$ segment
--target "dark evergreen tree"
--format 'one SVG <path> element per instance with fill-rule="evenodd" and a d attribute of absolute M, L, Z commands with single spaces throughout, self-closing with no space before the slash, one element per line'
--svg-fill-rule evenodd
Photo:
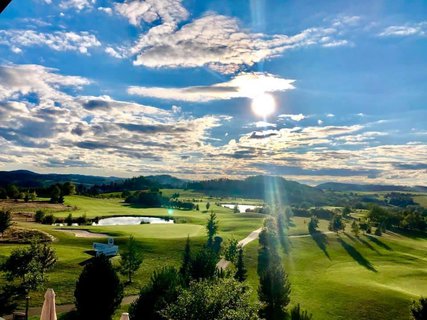
<path fill-rule="evenodd" d="M 242 247 L 239 247 L 238 252 L 237 262 L 236 267 L 237 269 L 234 278 L 240 282 L 244 282 L 246 280 L 247 276 L 247 270 L 244 264 L 244 251 Z"/>
<path fill-rule="evenodd" d="M 3 234 L 12 224 L 12 217 L 10 211 L 6 211 L 2 210 L 0 212 L 0 233 L 3 238 Z"/>
<path fill-rule="evenodd" d="M 76 288 L 74 293 L 76 309 L 79 315 L 79 319 L 84 320 L 90 320 L 94 319 L 101 320 L 111 320 L 115 310 L 119 307 L 123 297 L 123 287 L 113 267 L 107 257 L 103 255 L 94 258 L 86 264 L 76 284 Z"/>
<path fill-rule="evenodd" d="M 411 306 L 411 313 L 412 319 L 417 320 L 427 320 L 427 298 L 425 298 L 421 297 L 418 301 L 413 301 L 412 305 Z"/>
<path fill-rule="evenodd" d="M 302 310 L 301 311 L 300 304 L 295 305 L 290 311 L 290 320 L 312 320 L 312 315 L 307 312 L 308 311 Z"/>

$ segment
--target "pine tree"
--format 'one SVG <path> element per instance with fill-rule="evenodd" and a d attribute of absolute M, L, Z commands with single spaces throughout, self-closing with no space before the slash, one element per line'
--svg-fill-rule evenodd
<path fill-rule="evenodd" d="M 188 235 L 186 242 L 185 248 L 184 251 L 182 264 L 180 269 L 180 273 L 185 281 L 188 285 L 191 275 L 191 253 L 190 240 Z"/>
<path fill-rule="evenodd" d="M 236 268 L 237 266 L 237 270 L 235 274 L 234 278 L 240 282 L 244 282 L 246 280 L 247 276 L 247 270 L 244 264 L 244 252 L 242 247 L 240 247 L 238 251 L 238 256 L 237 263 Z"/>

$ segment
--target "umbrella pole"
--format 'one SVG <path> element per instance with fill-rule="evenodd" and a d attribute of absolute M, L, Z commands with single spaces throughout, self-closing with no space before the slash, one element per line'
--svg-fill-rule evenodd
<path fill-rule="evenodd" d="M 30 297 L 27 293 L 26 300 L 26 305 L 25 316 L 25 320 L 28 320 L 29 307 L 29 303 Z"/>

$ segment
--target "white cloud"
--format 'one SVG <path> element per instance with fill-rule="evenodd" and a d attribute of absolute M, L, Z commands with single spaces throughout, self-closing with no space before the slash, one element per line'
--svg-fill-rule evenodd
<path fill-rule="evenodd" d="M 100 7 L 96 8 L 99 9 L 97 10 L 105 13 L 109 15 L 112 15 L 113 13 L 113 12 L 112 8 L 106 7 Z"/>
<path fill-rule="evenodd" d="M 7 45 L 15 52 L 22 47 L 45 46 L 57 51 L 72 51 L 79 52 L 83 54 L 88 54 L 88 49 L 95 47 L 101 46 L 101 44 L 96 37 L 96 36 L 87 32 L 83 31 L 79 33 L 72 32 L 56 31 L 52 33 L 43 33 L 32 30 L 18 30 L 14 29 L 12 30 L 0 30 L 0 45 Z"/>
<path fill-rule="evenodd" d="M 427 21 L 422 21 L 424 22 L 414 23 L 410 23 L 403 25 L 398 25 L 390 26 L 386 28 L 380 33 L 379 32 L 378 36 L 383 37 L 389 37 L 393 36 L 397 37 L 414 36 L 426 36 L 427 34 Z"/>
<path fill-rule="evenodd" d="M 96 2 L 96 0 L 62 0 L 59 5 L 60 8 L 63 9 L 68 9 L 72 8 L 78 10 L 76 11 L 80 11 L 84 9 L 91 9 Z"/>
<path fill-rule="evenodd" d="M 198 102 L 205 102 L 215 100 L 223 100 L 237 98 L 252 98 L 267 92 L 274 92 L 290 90 L 294 88 L 293 84 L 294 80 L 283 79 L 268 73 L 257 73 L 241 73 L 229 81 L 215 84 L 210 86 L 199 86 L 180 88 L 141 87 L 128 87 L 128 93 L 138 95 L 152 97 L 162 99 L 187 101 Z"/>
<path fill-rule="evenodd" d="M 117 12 L 128 19 L 131 24 L 138 25 L 142 22 L 151 23 L 160 20 L 164 23 L 176 23 L 186 19 L 189 15 L 188 11 L 182 6 L 181 0 L 147 0 L 143 1 L 135 0 L 129 0 L 122 3 L 116 3 L 114 7 Z"/>
<path fill-rule="evenodd" d="M 127 57 L 127 53 L 126 49 L 120 48 L 120 47 L 115 49 L 111 47 L 107 47 L 105 50 L 106 53 L 115 58 L 119 59 L 123 59 Z"/>
<path fill-rule="evenodd" d="M 205 66 L 222 73 L 235 73 L 244 65 L 251 66 L 260 61 L 277 56 L 289 49 L 316 45 L 329 46 L 348 45 L 347 40 L 336 38 L 338 32 L 337 28 L 328 27 L 310 28 L 292 36 L 279 34 L 271 35 L 259 33 L 253 33 L 240 27 L 238 19 L 212 13 L 210 13 L 178 28 L 173 20 L 152 28 L 145 34 L 141 35 L 134 47 L 130 49 L 130 55 L 137 55 L 134 64 L 155 68 L 201 67 Z M 164 17 L 138 15 L 130 17 L 131 23 L 138 24 L 140 20 L 149 21 L 156 19 L 167 21 Z"/>
<path fill-rule="evenodd" d="M 298 122 L 306 118 L 306 116 L 300 113 L 301 114 L 282 114 L 277 117 L 279 118 L 290 119 L 294 121 L 298 121 Z"/>

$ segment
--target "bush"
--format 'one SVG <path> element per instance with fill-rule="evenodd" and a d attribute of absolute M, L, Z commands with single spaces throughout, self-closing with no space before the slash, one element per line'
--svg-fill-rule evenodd
<path fill-rule="evenodd" d="M 382 233 L 381 228 L 382 227 L 378 226 L 375 231 L 375 235 L 378 236 L 382 236 Z"/>
<path fill-rule="evenodd" d="M 427 319 L 427 298 L 425 298 L 421 297 L 418 301 L 413 301 L 412 305 L 411 306 L 411 313 L 412 319 L 417 320 L 423 320 Z"/>
<path fill-rule="evenodd" d="M 47 215 L 42 219 L 42 224 L 51 225 L 55 223 L 56 221 L 55 217 L 51 214 Z"/>
<path fill-rule="evenodd" d="M 42 222 L 46 214 L 43 210 L 37 210 L 34 216 L 35 221 L 39 223 L 43 223 Z"/>
<path fill-rule="evenodd" d="M 90 320 L 94 319 L 101 320 L 111 320 L 112 316 L 121 303 L 123 296 L 123 287 L 110 261 L 103 255 L 92 259 L 84 268 L 76 284 L 76 288 L 74 294 L 76 308 L 79 314 L 79 319 L 84 320 Z"/>

